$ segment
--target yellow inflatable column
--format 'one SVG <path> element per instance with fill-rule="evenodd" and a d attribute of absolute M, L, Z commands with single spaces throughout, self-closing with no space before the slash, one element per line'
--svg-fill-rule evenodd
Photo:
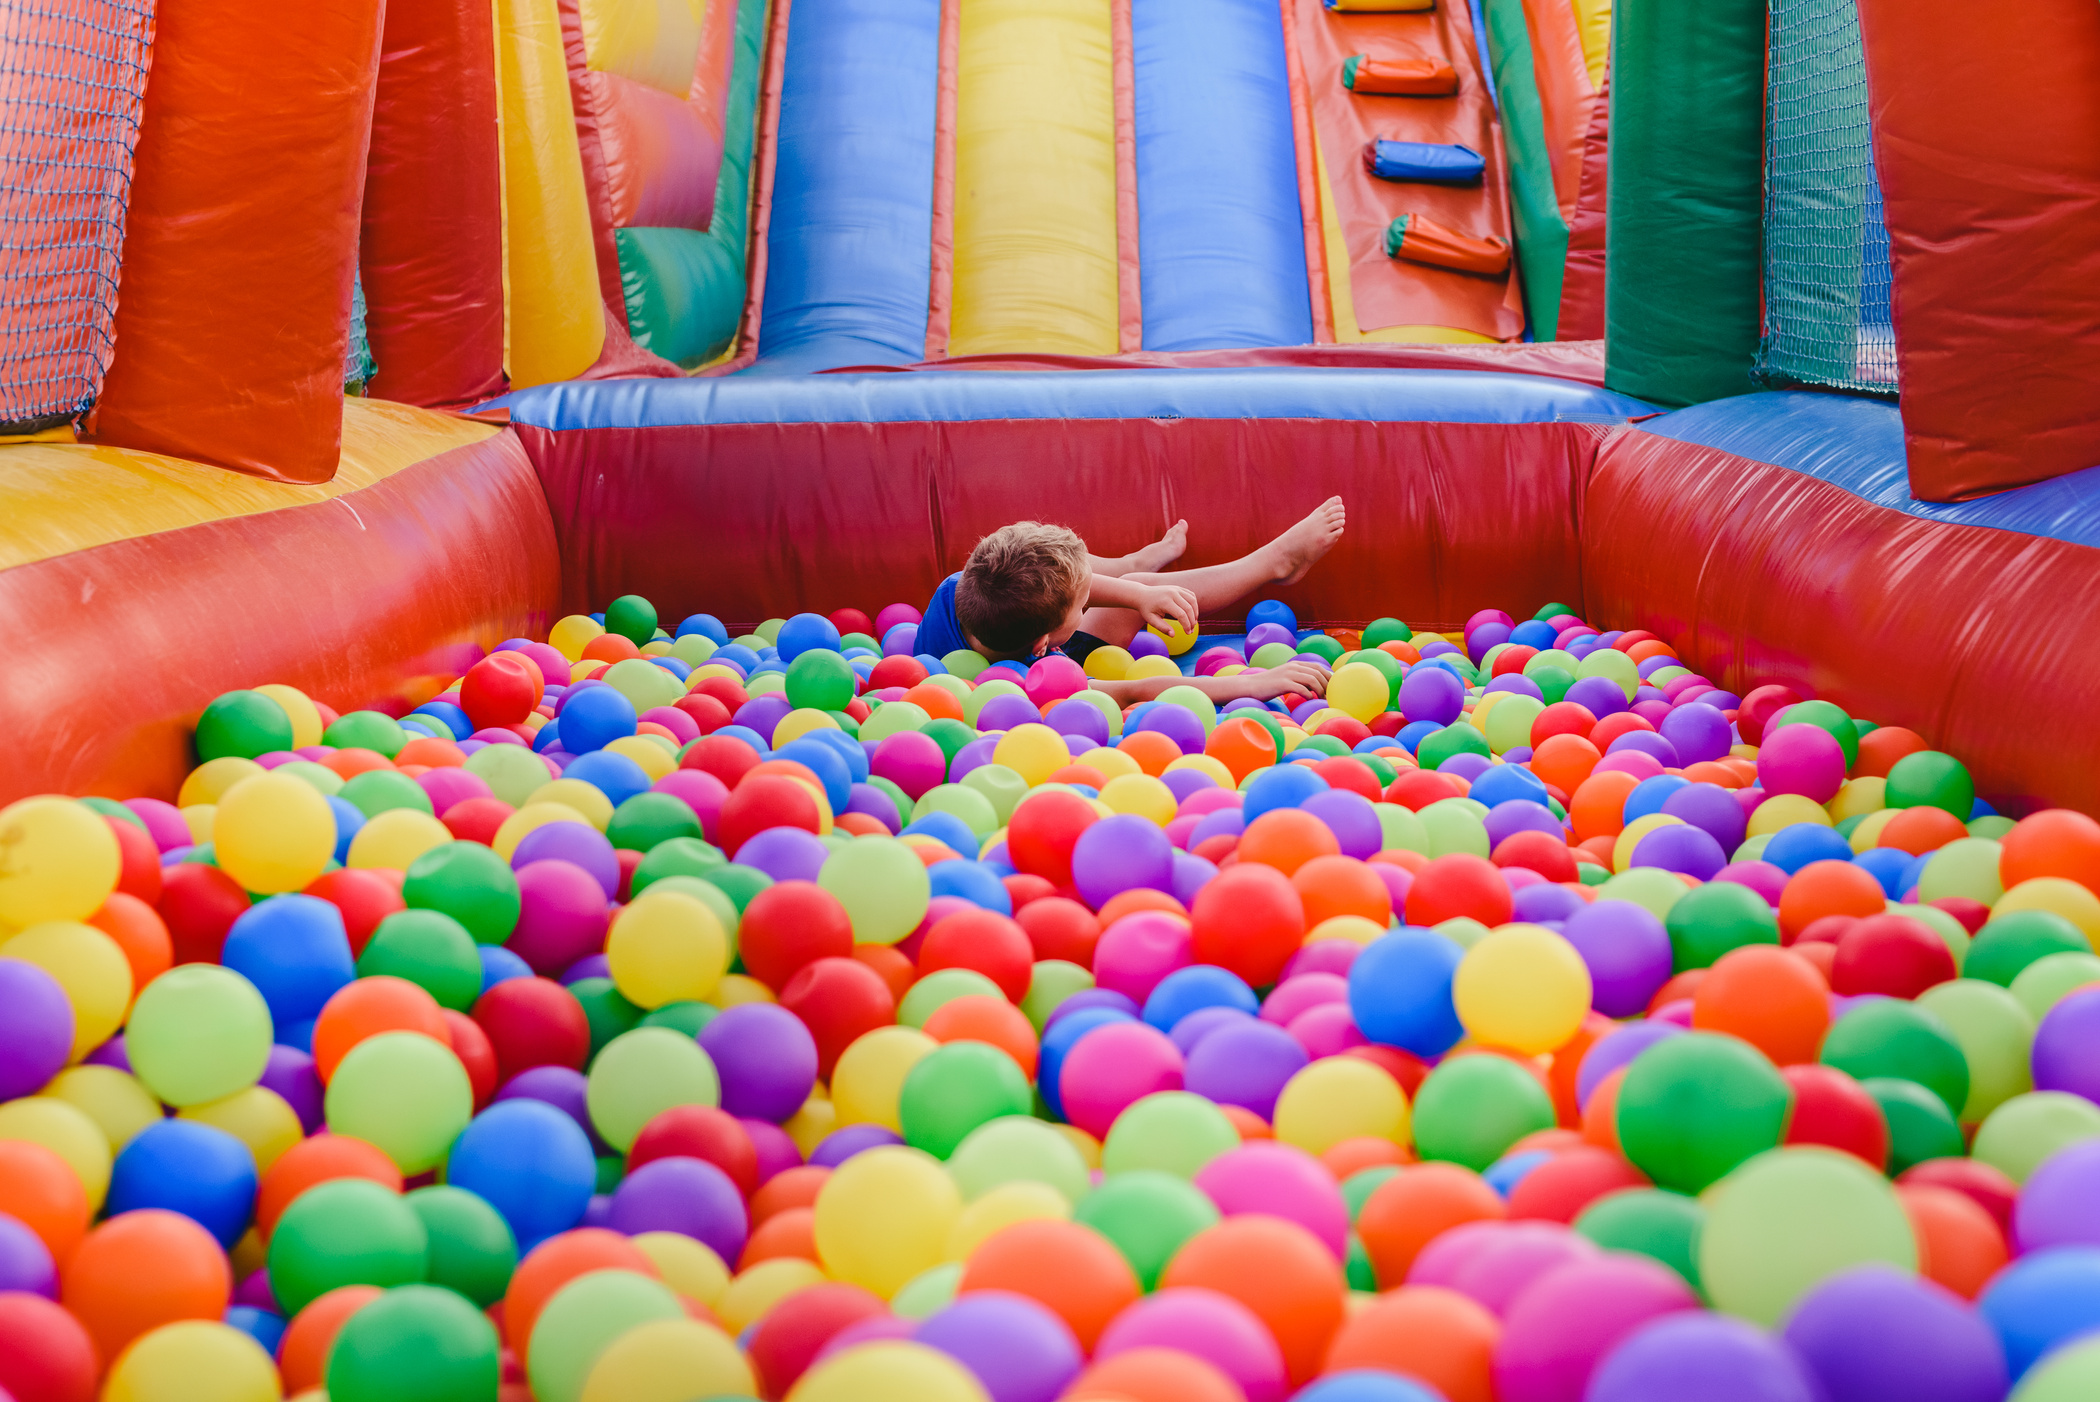
<path fill-rule="evenodd" d="M 573 378 L 591 366 L 604 348 L 605 324 L 557 4 L 557 0 L 494 0 L 504 205 L 505 363 L 513 388 Z"/>
<path fill-rule="evenodd" d="M 1110 356 L 1118 350 L 1118 260 L 1111 10 L 1107 0 L 960 0 L 951 356 L 1019 351 Z"/>

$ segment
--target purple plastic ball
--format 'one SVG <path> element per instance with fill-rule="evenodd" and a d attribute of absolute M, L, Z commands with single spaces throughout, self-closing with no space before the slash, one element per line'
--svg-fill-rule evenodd
<path fill-rule="evenodd" d="M 1438 766 L 1437 772 L 1453 775 L 1471 783 L 1494 766 L 1492 760 L 1487 756 L 1468 751 L 1450 756 Z"/>
<path fill-rule="evenodd" d="M 1692 701 L 1675 707 L 1660 725 L 1660 734 L 1673 745 L 1686 764 L 1719 759 L 1727 755 L 1733 742 L 1732 727 L 1720 710 L 1702 701 Z"/>
<path fill-rule="evenodd" d="M 695 1239 L 712 1248 L 725 1262 L 739 1259 L 750 1231 L 746 1206 L 733 1180 L 714 1164 L 693 1157 L 673 1156 L 654 1160 L 628 1173 L 613 1195 L 607 1226 L 630 1236 L 651 1231 L 674 1231 Z"/>
<path fill-rule="evenodd" d="M 1072 697 L 1059 702 L 1043 718 L 1044 723 L 1063 736 L 1082 738 L 1092 746 L 1104 746 L 1108 744 L 1109 732 L 1106 717 L 1100 708 L 1082 699 Z"/>
<path fill-rule="evenodd" d="M 304 1133 L 311 1135 L 322 1124 L 324 1117 L 324 1089 L 311 1055 L 294 1047 L 274 1043 L 259 1084 L 279 1095 L 299 1117 Z"/>
<path fill-rule="evenodd" d="M 1291 629 L 1276 623 L 1261 623 L 1249 630 L 1245 639 L 1245 646 L 1248 657 L 1261 647 L 1274 643 L 1280 643 L 1295 648 L 1297 637 Z"/>
<path fill-rule="evenodd" d="M 912 1334 L 915 1341 L 951 1356 L 976 1377 L 994 1402 L 1053 1402 L 1084 1366 L 1084 1356 L 1070 1327 L 1058 1316 L 1031 1298 L 1001 1290 L 975 1290 L 961 1296 L 922 1322 Z"/>
<path fill-rule="evenodd" d="M 1210 775 L 1195 769 L 1183 769 L 1166 772 L 1159 777 L 1173 795 L 1177 803 L 1183 802 L 1194 793 L 1204 789 L 1219 787 Z"/>
<path fill-rule="evenodd" d="M 1744 841 L 1747 819 L 1731 791 L 1711 783 L 1691 783 L 1671 793 L 1660 811 L 1704 831 L 1716 841 L 1724 852 L 1733 852 Z"/>
<path fill-rule="evenodd" d="M 1993 1330 L 1965 1302 L 1935 1282 L 1877 1264 L 1853 1268 L 1826 1279 L 1797 1302 L 1782 1335 L 1820 1385 L 1825 1402 L 1998 1402 L 2010 1385 L 2005 1360 Z"/>
<path fill-rule="evenodd" d="M 1564 832 L 1563 825 L 1544 804 L 1524 799 L 1509 799 L 1494 806 L 1483 821 L 1491 850 L 1514 833 L 1525 831 L 1537 831 L 1562 840 Z"/>
<path fill-rule="evenodd" d="M 2044 1015 L 2036 1032 L 2031 1053 L 2033 1078 L 2036 1090 L 2066 1091 L 2100 1103 L 2100 990 L 2082 989 L 2065 996 Z"/>
<path fill-rule="evenodd" d="M 0 1211 L 0 1292 L 19 1291 L 40 1295 L 48 1299 L 57 1299 L 58 1278 L 56 1266 L 49 1250 L 35 1232 L 13 1216 Z"/>
<path fill-rule="evenodd" d="M 1201 1038 L 1188 1053 L 1184 1071 L 1184 1089 L 1218 1103 L 1240 1105 L 1269 1121 L 1273 1116 L 1276 1099 L 1292 1076 L 1309 1063 L 1309 1054 L 1284 1028 L 1250 1018 L 1244 1023 L 1227 1023 Z"/>
<path fill-rule="evenodd" d="M 899 830 L 899 815 L 897 806 L 885 792 L 868 783 L 854 783 L 851 788 L 846 811 L 860 813 L 876 819 L 893 835 Z"/>
<path fill-rule="evenodd" d="M 1138 1003 L 1127 995 L 1111 989 L 1097 987 L 1079 990 L 1060 1001 L 1045 1020 L 1045 1031 L 1064 1016 L 1091 1008 L 1105 1008 L 1124 1013 L 1136 1019 L 1141 1011 Z"/>
<path fill-rule="evenodd" d="M 1134 659 L 1152 656 L 1169 656 L 1167 643 L 1156 635 L 1147 630 L 1137 633 L 1127 648 Z"/>
<path fill-rule="evenodd" d="M 796 880 L 814 883 L 830 849 L 821 838 L 801 828 L 783 826 L 764 830 L 751 836 L 736 851 L 737 864 L 757 868 L 776 881 Z"/>
<path fill-rule="evenodd" d="M 1418 666 L 1410 669 L 1401 683 L 1397 697 L 1398 707 L 1408 723 L 1429 722 L 1442 726 L 1454 722 L 1463 711 L 1465 688 L 1456 676 L 1441 666 Z"/>
<path fill-rule="evenodd" d="M 1642 1052 L 1655 1043 L 1683 1033 L 1687 1029 L 1675 1023 L 1652 1020 L 1633 1020 L 1605 1035 L 1586 1052 L 1578 1069 L 1576 1091 L 1578 1107 L 1585 1106 L 1590 1095 L 1611 1072 L 1629 1064 Z"/>
<path fill-rule="evenodd" d="M 495 1096 L 495 1100 L 528 1099 L 537 1100 L 567 1114 L 582 1128 L 598 1153 L 607 1152 L 606 1147 L 592 1124 L 587 1105 L 587 1080 L 583 1073 L 567 1067 L 548 1065 L 528 1069 L 513 1077 L 501 1087 Z"/>
<path fill-rule="evenodd" d="M 1218 873 L 1218 868 L 1206 859 L 1177 849 L 1172 855 L 1172 895 L 1186 907 L 1192 905 L 1196 896 Z"/>
<path fill-rule="evenodd" d="M 608 901 L 617 898 L 620 876 L 618 860 L 613 846 L 603 833 L 581 821 L 561 821 L 542 825 L 527 833 L 514 848 L 511 860 L 512 870 L 520 872 L 534 862 L 549 860 L 566 862 L 585 871 L 597 881 Z"/>
<path fill-rule="evenodd" d="M 697 1041 L 714 1062 L 721 1084 L 721 1108 L 733 1115 L 781 1123 L 792 1117 L 807 1100 L 818 1073 L 818 1056 L 815 1042 L 802 1020 L 777 1004 L 754 1002 L 726 1008 L 699 1032 Z"/>
<path fill-rule="evenodd" d="M 1162 734 L 1175 743 L 1184 755 L 1202 753 L 1207 737 L 1201 720 L 1187 708 L 1171 703 L 1155 703 L 1146 709 L 1130 729 L 1134 732 L 1152 731 Z"/>
<path fill-rule="evenodd" d="M 998 744 L 1003 737 L 998 734 L 991 734 L 970 742 L 957 752 L 949 767 L 947 776 L 948 782 L 959 782 L 975 769 L 994 762 L 994 755 Z"/>
<path fill-rule="evenodd" d="M 1671 975 L 1673 964 L 1672 946 L 1662 921 L 1647 909 L 1628 900 L 1600 899 L 1565 919 L 1562 935 L 1581 955 L 1592 977 L 1594 1009 L 1612 1018 L 1624 1017 L 1640 1012 Z"/>
<path fill-rule="evenodd" d="M 1702 882 L 1712 879 L 1726 864 L 1726 854 L 1713 837 L 1702 829 L 1684 824 L 1675 824 L 1652 830 L 1636 843 L 1630 858 L 1632 867 L 1654 867 L 1691 876 Z"/>
<path fill-rule="evenodd" d="M 1041 723 L 1043 719 L 1042 713 L 1025 695 L 1001 694 L 990 699 L 979 710 L 976 726 L 981 732 L 1006 731 L 1024 724 Z"/>
<path fill-rule="evenodd" d="M 821 1141 L 809 1157 L 809 1164 L 834 1169 L 858 1153 L 874 1148 L 903 1144 L 903 1137 L 880 1125 L 861 1123 L 835 1130 Z"/>
<path fill-rule="evenodd" d="M 1782 1342 L 1749 1323 L 1724 1315 L 1693 1311 L 1666 1315 L 1634 1332 L 1605 1357 L 1590 1378 L 1583 1402 L 1654 1402 L 1658 1399 L 1696 1399 L 1700 1402 L 1823 1402 L 1800 1359 Z"/>
<path fill-rule="evenodd" d="M 1143 888 L 1169 892 L 1173 889 L 1173 846 L 1159 827 L 1138 814 L 1117 814 L 1094 823 L 1081 834 L 1073 850 L 1072 863 L 1075 885 L 1086 904 L 1096 910 L 1121 891 Z"/>
<path fill-rule="evenodd" d="M 756 732 L 768 745 L 772 744 L 773 736 L 779 723 L 793 708 L 783 695 L 762 695 L 750 699 L 736 710 L 732 718 L 734 724 L 745 726 Z"/>
<path fill-rule="evenodd" d="M 1680 766 L 1680 759 L 1674 746 L 1660 734 L 1647 731 L 1632 731 L 1618 737 L 1611 742 L 1606 751 L 1608 755 L 1632 751 L 1646 754 L 1656 759 L 1666 768 Z"/>
<path fill-rule="evenodd" d="M 1544 694 L 1540 687 L 1529 678 L 1517 673 L 1505 673 L 1489 682 L 1484 688 L 1485 692 L 1504 692 L 1527 696 L 1535 700 L 1544 700 Z"/>
<path fill-rule="evenodd" d="M 1314 794 L 1299 805 L 1301 810 L 1317 818 L 1334 834 L 1342 854 L 1361 860 L 1366 859 L 1384 848 L 1383 826 L 1372 803 L 1357 792 L 1337 788 Z"/>
<path fill-rule="evenodd" d="M 71 1004 L 61 984 L 40 966 L 12 958 L 0 958 L 0 1007 L 7 1010 L 0 1022 L 0 1102 L 34 1094 L 62 1070 L 69 1058 L 76 1028 Z"/>
<path fill-rule="evenodd" d="M 1601 675 L 1577 679 L 1570 687 L 1562 699 L 1581 705 L 1599 719 L 1628 709 L 1629 705 L 1624 692 L 1617 682 Z"/>

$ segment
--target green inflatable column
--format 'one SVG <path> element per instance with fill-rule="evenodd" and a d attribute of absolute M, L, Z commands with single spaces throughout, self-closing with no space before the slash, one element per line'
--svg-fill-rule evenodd
<path fill-rule="evenodd" d="M 1608 388 L 1662 405 L 1681 406 L 1748 392 L 1760 334 L 1764 81 L 1767 24 L 1765 0 L 1619 0 L 1614 17 L 1610 123 L 1606 343 Z"/>

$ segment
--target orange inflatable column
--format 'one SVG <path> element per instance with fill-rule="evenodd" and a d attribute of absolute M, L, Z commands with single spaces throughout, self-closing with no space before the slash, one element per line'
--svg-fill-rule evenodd
<path fill-rule="evenodd" d="M 373 3 L 300 7 L 295 15 L 267 0 L 188 0 L 161 8 L 126 223 L 113 362 L 89 429 L 98 441 L 198 460 L 284 481 L 314 483 L 333 477 L 339 455 L 343 380 L 368 135 L 379 56 L 381 5 Z"/>
<path fill-rule="evenodd" d="M 387 6 L 365 188 L 360 267 L 368 309 L 367 332 L 377 370 L 369 389 L 374 396 L 431 407 L 461 408 L 503 393 L 502 203 L 492 10 L 488 0 L 399 0 Z"/>

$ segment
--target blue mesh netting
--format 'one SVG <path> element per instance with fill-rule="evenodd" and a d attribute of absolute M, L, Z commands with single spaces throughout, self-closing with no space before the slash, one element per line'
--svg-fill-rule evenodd
<path fill-rule="evenodd" d="M 356 275 L 353 284 L 353 296 L 344 370 L 344 384 L 347 391 L 361 394 L 365 384 L 377 370 L 371 352 L 367 331 L 367 303 L 362 288 L 361 275 Z"/>
<path fill-rule="evenodd" d="M 0 0 L 0 433 L 32 431 L 70 421 L 93 402 L 110 362 L 123 224 L 153 33 L 153 0 Z"/>
<path fill-rule="evenodd" d="M 1764 248 L 1765 331 L 1758 359 L 1758 377 L 1767 384 L 1810 384 L 1894 394 L 1898 378 L 1889 306 L 1890 277 L 1888 239 L 1872 151 L 1865 68 L 1855 0 L 1770 0 Z"/>

